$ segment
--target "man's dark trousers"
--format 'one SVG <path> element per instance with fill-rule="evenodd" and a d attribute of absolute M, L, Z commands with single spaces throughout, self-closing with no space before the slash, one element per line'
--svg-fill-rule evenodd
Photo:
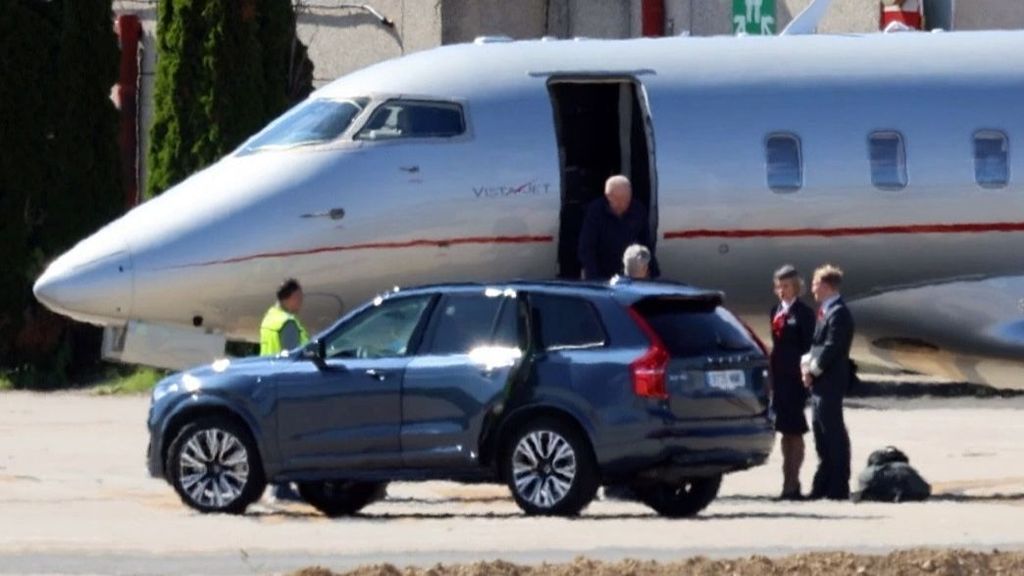
<path fill-rule="evenodd" d="M 812 487 L 811 496 L 815 498 L 849 499 L 850 461 L 850 442 L 843 415 L 843 399 L 849 386 L 851 375 L 851 366 L 849 355 L 854 333 L 854 325 L 852 315 L 840 297 L 820 311 L 813 338 L 810 353 L 820 373 L 814 377 L 811 391 L 812 413 L 812 426 L 819 463 Z"/>
<path fill-rule="evenodd" d="M 832 393 L 819 394 L 812 392 L 811 398 L 812 410 L 812 427 L 819 464 L 813 480 L 811 495 L 815 497 L 823 497 L 833 499 L 845 499 L 849 498 L 850 463 L 851 459 L 850 442 L 843 415 L 843 395 Z"/>

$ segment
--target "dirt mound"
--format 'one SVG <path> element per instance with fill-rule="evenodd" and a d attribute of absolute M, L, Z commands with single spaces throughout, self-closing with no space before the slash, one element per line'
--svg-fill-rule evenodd
<path fill-rule="evenodd" d="M 439 565 L 429 568 L 398 568 L 389 564 L 367 566 L 340 573 L 316 566 L 295 572 L 290 576 L 710 576 L 714 575 L 759 576 L 791 575 L 802 576 L 956 576 L 1024 574 L 1024 553 L 1009 553 L 996 551 L 985 553 L 956 550 L 918 550 L 896 551 L 884 556 L 868 556 L 837 552 L 800 554 L 779 558 L 756 556 L 743 559 L 715 560 L 699 557 L 673 563 L 633 560 L 610 563 L 596 561 L 581 557 L 568 564 L 544 564 L 536 566 L 523 566 L 501 561 L 454 565 Z"/>

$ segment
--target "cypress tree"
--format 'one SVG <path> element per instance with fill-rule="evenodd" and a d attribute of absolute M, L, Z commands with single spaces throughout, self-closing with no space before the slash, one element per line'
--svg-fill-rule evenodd
<path fill-rule="evenodd" d="M 295 38 L 295 19 L 291 0 L 162 0 L 159 6 L 158 25 L 158 52 L 154 124 L 151 133 L 147 190 L 150 195 L 157 194 L 222 157 L 311 90 L 312 68 L 304 47 Z"/>
<path fill-rule="evenodd" d="M 116 111 L 108 96 L 117 78 L 118 55 L 111 3 L 70 0 L 0 0 L 0 77 L 7 79 L 0 84 L 0 207 L 4 220 L 0 233 L 0 367 L 22 367 L 29 364 L 49 382 L 62 382 L 69 357 L 68 323 L 43 310 L 31 297 L 31 285 L 47 261 L 115 216 L 120 206 Z"/>

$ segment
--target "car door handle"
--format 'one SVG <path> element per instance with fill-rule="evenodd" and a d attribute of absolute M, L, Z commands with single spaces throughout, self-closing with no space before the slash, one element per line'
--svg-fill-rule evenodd
<path fill-rule="evenodd" d="M 387 373 L 374 369 L 369 369 L 364 373 L 368 376 L 378 381 L 383 381 L 388 377 Z"/>

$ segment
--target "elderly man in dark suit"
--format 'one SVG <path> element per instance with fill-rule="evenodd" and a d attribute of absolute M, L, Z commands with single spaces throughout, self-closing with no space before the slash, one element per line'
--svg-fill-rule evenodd
<path fill-rule="evenodd" d="M 583 270 L 583 278 L 589 280 L 605 280 L 623 273 L 623 254 L 631 244 L 650 246 L 652 240 L 649 227 L 649 215 L 646 207 L 632 199 L 632 190 L 630 182 L 625 176 L 617 175 L 606 180 L 604 197 L 595 200 L 587 208 L 578 243 L 578 254 Z M 659 274 L 657 262 L 652 252 L 649 264 L 649 277 L 656 278 Z"/>
<path fill-rule="evenodd" d="M 850 442 L 843 416 L 843 400 L 853 374 L 849 355 L 854 333 L 853 319 L 840 294 L 843 272 L 833 265 L 825 265 L 815 271 L 811 290 L 819 306 L 811 348 L 802 360 L 803 382 L 811 391 L 812 413 L 812 425 L 819 462 L 810 495 L 811 499 L 845 500 L 849 498 L 850 460 Z"/>

